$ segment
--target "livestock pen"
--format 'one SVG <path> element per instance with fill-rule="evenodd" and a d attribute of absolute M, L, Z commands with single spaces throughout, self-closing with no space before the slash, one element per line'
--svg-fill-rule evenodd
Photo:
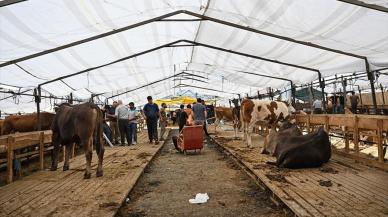
<path fill-rule="evenodd" d="M 334 130 L 335 134 L 343 126 L 347 126 L 343 143 L 340 149 L 336 145 L 332 145 L 333 155 L 331 160 L 320 168 L 304 169 L 283 169 L 267 164 L 268 160 L 273 162 L 274 158 L 267 155 L 260 154 L 265 135 L 256 134 L 253 138 L 253 148 L 248 148 L 241 139 L 235 139 L 231 126 L 223 126 L 223 130 L 212 138 L 221 150 L 231 157 L 256 181 L 258 185 L 270 192 L 275 203 L 283 204 L 298 216 L 386 216 L 388 212 L 387 187 L 388 189 L 387 156 L 383 156 L 383 135 L 377 131 L 388 132 L 387 126 L 381 123 L 388 122 L 388 117 L 364 116 L 355 117 L 354 115 L 345 116 L 339 115 L 297 115 L 297 123 L 310 132 L 314 126 L 324 126 L 326 130 Z M 349 145 L 349 134 L 352 133 L 357 141 L 358 135 L 364 130 L 373 130 L 378 142 L 375 146 L 377 155 L 375 157 L 360 153 L 361 149 L 357 149 L 356 141 L 354 146 Z M 332 143 L 336 138 L 332 136 Z M 353 123 L 358 120 L 358 125 Z"/>
<path fill-rule="evenodd" d="M 4 128 L 0 119 L 1 134 L 16 133 L 0 136 L 0 185 L 0 216 L 279 216 L 388 216 L 387 172 L 388 98 L 388 2 L 380 0 L 289 0 L 278 1 L 258 0 L 152 0 L 124 1 L 102 0 L 85 1 L 55 0 L 1 0 L 0 5 L 0 118 L 28 113 L 33 120 L 30 130 Z M 258 153 L 265 137 L 263 127 L 257 127 L 253 137 L 253 148 L 245 148 L 242 132 L 238 132 L 235 139 L 228 125 L 220 125 L 221 130 L 202 137 L 193 135 L 202 152 L 183 155 L 171 144 L 171 136 L 180 137 L 177 127 L 167 124 L 170 133 L 162 145 L 158 143 L 156 126 L 159 120 L 164 131 L 165 112 L 156 103 L 180 99 L 193 99 L 174 106 L 179 125 L 202 124 L 205 119 L 214 120 L 222 117 L 211 118 L 212 108 L 224 108 L 222 120 L 232 119 L 235 128 L 253 126 L 256 120 L 275 126 L 278 121 L 292 114 L 295 108 L 314 115 L 295 115 L 302 139 L 311 136 L 317 127 L 324 127 L 319 131 L 325 150 L 319 150 L 320 143 L 313 139 L 304 145 L 284 144 L 280 145 L 302 154 L 301 161 L 327 162 L 331 148 L 333 155 L 329 162 L 318 168 L 286 170 L 272 165 L 275 158 Z M 56 172 L 58 140 L 62 145 L 83 144 L 85 152 L 66 149 L 66 165 Z M 107 145 L 103 161 L 103 148 L 97 140 L 103 131 L 117 141 L 121 130 L 121 144 L 126 136 L 128 146 Z M 96 159 L 92 146 L 98 146 L 99 160 L 98 178 L 93 174 L 90 180 L 90 162 L 96 170 Z M 56 113 L 54 124 L 45 121 L 44 112 Z M 23 172 L 33 170 L 22 176 L 12 173 L 20 166 L 16 159 L 20 159 Z M 53 166 L 48 165 L 53 142 L 55 147 Z M 83 113 L 72 108 L 88 103 Z M 137 121 L 139 141 L 133 138 Z M 251 133 L 244 132 L 250 145 Z M 149 138 L 142 129 L 148 126 L 149 130 Z M 84 180 L 81 175 L 86 166 L 87 172 Z M 241 105 L 242 100 L 256 100 Z M 69 171 L 67 159 L 72 154 Z"/>

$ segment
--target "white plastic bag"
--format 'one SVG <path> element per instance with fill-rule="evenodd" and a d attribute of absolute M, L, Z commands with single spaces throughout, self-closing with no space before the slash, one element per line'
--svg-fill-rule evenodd
<path fill-rule="evenodd" d="M 206 203 L 208 201 L 209 197 L 207 193 L 198 193 L 194 199 L 189 199 L 189 203 L 196 204 Z"/>

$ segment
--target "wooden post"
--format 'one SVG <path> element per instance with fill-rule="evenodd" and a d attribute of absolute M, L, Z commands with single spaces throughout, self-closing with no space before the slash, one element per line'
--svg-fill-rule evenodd
<path fill-rule="evenodd" d="M 349 143 L 348 132 L 347 134 L 348 127 L 344 127 L 344 132 L 345 146 L 345 152 L 347 152 L 348 154 L 349 150 Z"/>
<path fill-rule="evenodd" d="M 383 121 L 382 119 L 378 119 L 377 122 L 378 129 L 377 131 L 378 141 L 377 146 L 378 144 L 378 161 L 383 163 L 384 161 L 383 149 L 382 138 L 383 134 L 382 136 L 383 126 Z"/>
<path fill-rule="evenodd" d="M 374 114 L 377 114 L 377 102 L 376 98 L 374 82 L 375 80 L 374 75 L 372 71 L 370 71 L 370 68 L 369 63 L 366 57 L 365 58 L 365 63 L 368 80 L 370 81 L 371 92 L 372 94 L 373 107 L 374 109 Z"/>
<path fill-rule="evenodd" d="M 325 131 L 329 134 L 329 129 L 330 131 L 329 124 L 329 116 L 327 115 L 325 115 L 325 122 L 324 127 Z"/>
<path fill-rule="evenodd" d="M 354 117 L 354 149 L 356 153 L 357 157 L 359 154 L 359 136 L 358 121 L 358 117 L 356 114 Z"/>
<path fill-rule="evenodd" d="M 14 153 L 13 149 L 13 145 L 15 142 L 15 138 L 14 136 L 10 136 L 8 137 L 7 150 L 7 176 L 6 181 L 8 184 L 12 182 L 13 180 L 13 157 Z"/>
<path fill-rule="evenodd" d="M 42 132 L 44 131 L 40 132 L 39 139 L 39 152 L 40 166 L 40 170 L 44 170 L 44 132 Z"/>

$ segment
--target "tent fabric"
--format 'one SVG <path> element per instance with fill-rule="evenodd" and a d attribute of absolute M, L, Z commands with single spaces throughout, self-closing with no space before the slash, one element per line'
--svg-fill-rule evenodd
<path fill-rule="evenodd" d="M 353 54 L 367 58 L 371 71 L 388 67 L 388 13 L 333 0 L 281 0 L 277 1 L 211 0 L 167 0 L 159 1 L 145 0 L 125 1 L 103 0 L 87 1 L 65 0 L 30 0 L 0 8 L 0 64 L 29 55 L 120 28 L 180 10 L 187 11 L 257 30 Z M 145 97 L 151 95 L 157 98 L 173 95 L 178 91 L 189 90 L 225 98 L 236 97 L 236 94 L 255 94 L 259 91 L 264 91 L 267 87 L 282 88 L 290 85 L 286 78 L 297 84 L 308 83 L 317 79 L 319 74 L 313 71 L 271 62 L 201 46 L 193 46 L 183 41 L 179 46 L 165 47 L 146 54 L 42 86 L 43 90 L 49 94 L 64 97 L 72 93 L 75 98 L 88 99 L 93 94 L 99 94 L 101 99 L 121 99 L 139 104 L 145 103 Z M 112 35 L 0 68 L 0 87 L 10 89 L 9 85 L 32 89 L 44 82 L 89 68 L 117 60 L 121 58 L 179 40 L 192 41 L 242 53 L 319 70 L 326 77 L 340 74 L 366 71 L 365 59 L 355 57 L 300 44 L 207 20 L 182 13 L 165 19 L 189 19 L 189 21 L 156 21 Z M 0 101 L 0 110 L 10 112 L 24 111 L 29 113 L 36 108 L 30 96 L 20 96 L 18 105 L 10 99 Z M 364 0 L 365 3 L 388 7 L 386 1 L 378 0 Z M 182 76 L 170 77 L 183 72 L 201 76 L 201 81 L 190 79 L 199 77 Z M 387 84 L 388 78 L 385 74 L 378 78 L 378 83 Z M 283 79 L 266 78 L 251 73 L 275 76 Z M 115 97 L 111 97 L 129 89 L 134 91 Z M 42 110 L 52 108 L 49 102 Z M 145 86 L 159 80 L 164 80 L 151 85 Z"/>

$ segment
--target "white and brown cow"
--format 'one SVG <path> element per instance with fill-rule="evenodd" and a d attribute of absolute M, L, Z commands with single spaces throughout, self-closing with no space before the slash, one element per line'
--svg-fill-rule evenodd
<path fill-rule="evenodd" d="M 251 99 L 244 99 L 241 104 L 240 120 L 242 121 L 242 125 L 244 133 L 244 140 L 249 148 L 252 146 L 251 138 L 251 134 L 255 125 L 260 122 L 268 124 L 270 126 L 275 126 L 278 121 L 287 120 L 290 116 L 296 110 L 292 106 L 285 102 L 265 100 Z"/>
<path fill-rule="evenodd" d="M 240 122 L 239 117 L 240 108 L 238 107 L 231 108 L 227 107 L 215 107 L 215 117 L 216 119 L 214 123 L 215 129 L 215 134 L 217 129 L 217 128 L 221 120 L 228 121 L 232 121 L 235 135 L 236 138 L 237 134 L 237 131 L 241 126 Z"/>

